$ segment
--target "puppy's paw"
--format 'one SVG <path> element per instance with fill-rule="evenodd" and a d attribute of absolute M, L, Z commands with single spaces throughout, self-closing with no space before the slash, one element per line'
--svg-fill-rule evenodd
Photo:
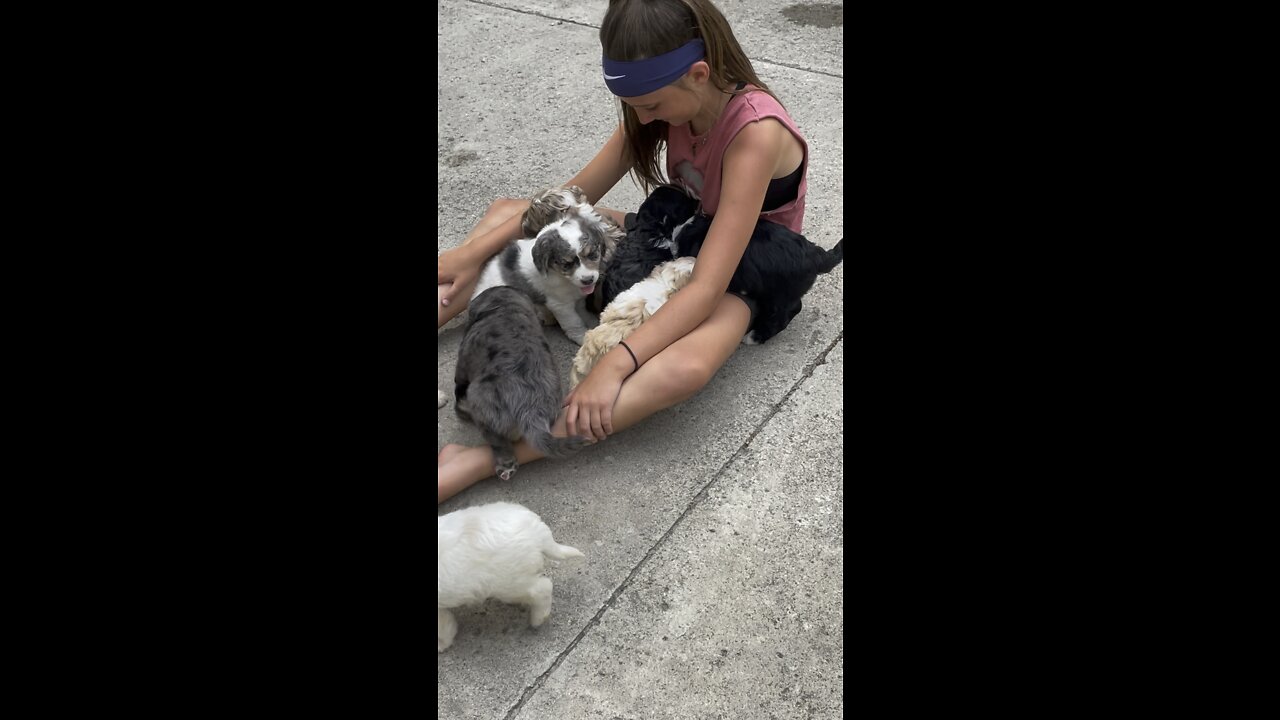
<path fill-rule="evenodd" d="M 530 616 L 530 626 L 536 628 L 543 624 L 549 616 L 551 608 L 549 606 L 539 606 L 531 609 Z"/>
<path fill-rule="evenodd" d="M 565 330 L 565 335 L 574 343 L 579 346 L 583 344 L 586 332 L 584 331 L 586 330 L 576 331 Z"/>
<path fill-rule="evenodd" d="M 447 403 L 447 395 L 443 392 L 438 390 L 438 409 L 444 407 Z"/>
<path fill-rule="evenodd" d="M 457 631 L 457 623 L 452 613 L 447 610 L 438 609 L 438 653 L 443 651 L 452 645 Z"/>
<path fill-rule="evenodd" d="M 750 332 L 743 336 L 741 343 L 745 345 L 756 345 L 761 344 L 755 340 L 755 336 L 756 334 L 754 330 Z"/>
<path fill-rule="evenodd" d="M 518 469 L 518 463 L 513 459 L 508 460 L 498 460 L 495 464 L 495 472 L 496 476 L 505 481 L 510 479 L 514 475 Z"/>

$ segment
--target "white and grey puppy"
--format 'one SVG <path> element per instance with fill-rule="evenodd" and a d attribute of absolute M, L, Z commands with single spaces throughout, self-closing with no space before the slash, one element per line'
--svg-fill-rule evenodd
<path fill-rule="evenodd" d="M 530 625 L 537 628 L 549 617 L 552 601 L 552 581 L 543 574 L 547 561 L 584 557 L 576 548 L 556 543 L 550 529 L 537 514 L 518 504 L 500 502 L 460 510 L 438 517 L 438 652 L 442 652 L 452 644 L 457 630 L 456 620 L 450 608 L 480 603 L 489 598 L 528 606 Z"/>
<path fill-rule="evenodd" d="M 626 233 L 608 213 L 600 213 L 588 202 L 584 191 L 579 186 L 569 185 L 558 188 L 543 189 L 533 195 L 530 206 L 522 216 L 522 231 L 526 237 L 535 237 L 541 229 L 558 219 L 574 214 L 598 225 L 605 235 L 605 247 L 602 259 L 602 269 L 607 277 L 615 251 L 624 240 Z M 598 315 L 607 302 L 605 298 L 606 283 L 598 283 L 595 292 L 586 298 L 586 308 L 592 315 Z M 553 324 L 549 319 L 545 324 Z"/>
<path fill-rule="evenodd" d="M 605 234 L 600 224 L 571 212 L 541 229 L 534 238 L 516 240 L 487 263 L 481 273 L 473 298 L 494 286 L 511 286 L 524 292 L 536 303 L 549 309 L 568 338 L 580 345 L 587 328 L 596 324 L 597 319 L 586 310 L 584 299 L 593 293 L 601 274 L 605 251 Z"/>
<path fill-rule="evenodd" d="M 617 295 L 601 314 L 599 324 L 588 332 L 573 361 L 570 374 L 570 388 L 575 387 L 590 371 L 601 357 L 629 335 L 651 316 L 677 291 L 689 283 L 696 258 L 681 257 L 654 267 L 649 276 Z"/>
<path fill-rule="evenodd" d="M 526 237 L 535 237 L 540 230 L 558 219 L 571 215 L 577 215 L 600 226 L 605 236 L 605 250 L 603 260 L 606 265 L 610 262 L 613 252 L 617 245 L 625 236 L 625 232 L 606 214 L 598 213 L 587 200 L 585 193 L 580 187 L 572 185 L 559 188 L 543 189 L 532 197 L 530 206 L 522 217 L 522 231 Z"/>
<path fill-rule="evenodd" d="M 550 429 L 560 410 L 562 395 L 561 375 L 555 364 L 532 301 L 523 292 L 511 287 L 500 286 L 486 290 L 471 301 L 467 325 L 460 346 L 455 375 L 455 410 L 459 418 L 476 426 L 493 450 L 496 475 L 506 481 L 518 468 L 513 442 L 522 438 L 546 457 L 563 457 L 588 443 L 584 438 L 553 438 Z"/>

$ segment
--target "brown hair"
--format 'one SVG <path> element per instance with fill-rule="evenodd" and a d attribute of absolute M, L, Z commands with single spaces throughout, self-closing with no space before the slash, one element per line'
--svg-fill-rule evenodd
<path fill-rule="evenodd" d="M 709 0 L 611 0 L 599 32 L 604 55 L 613 60 L 634 61 L 646 59 L 675 50 L 691 40 L 701 38 L 704 43 L 712 84 L 722 91 L 732 92 L 738 83 L 745 82 L 774 95 L 758 77 L 723 15 Z M 659 154 L 665 144 L 668 124 L 657 119 L 644 126 L 640 123 L 634 109 L 619 100 L 624 136 L 624 158 L 630 165 L 633 178 L 647 196 L 651 187 L 665 183 L 664 174 L 659 166 Z"/>

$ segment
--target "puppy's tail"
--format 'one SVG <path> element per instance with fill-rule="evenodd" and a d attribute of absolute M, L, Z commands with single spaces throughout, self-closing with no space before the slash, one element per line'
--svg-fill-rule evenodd
<path fill-rule="evenodd" d="M 818 268 L 818 273 L 827 273 L 843 261 L 843 238 L 842 238 L 832 250 L 826 251 L 825 256 L 820 262 Z"/>
<path fill-rule="evenodd" d="M 553 540 L 548 538 L 542 549 L 543 554 L 552 559 L 557 561 L 584 557 L 582 552 L 570 546 L 558 544 Z"/>
<path fill-rule="evenodd" d="M 577 451 L 590 442 L 585 438 L 574 437 L 562 438 L 553 436 L 548 429 L 542 429 L 524 434 L 524 439 L 545 456 L 549 458 L 563 458 Z"/>

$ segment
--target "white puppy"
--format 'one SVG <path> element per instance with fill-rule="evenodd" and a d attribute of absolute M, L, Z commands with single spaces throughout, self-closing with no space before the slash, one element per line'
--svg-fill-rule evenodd
<path fill-rule="evenodd" d="M 438 517 L 438 653 L 452 645 L 457 630 L 456 619 L 449 609 L 494 598 L 509 603 L 525 605 L 530 608 L 530 625 L 538 628 L 549 616 L 552 599 L 552 581 L 542 574 L 547 559 L 560 560 L 584 556 L 577 549 L 556 543 L 548 526 L 533 512 L 518 504 L 499 502 L 460 510 Z"/>

